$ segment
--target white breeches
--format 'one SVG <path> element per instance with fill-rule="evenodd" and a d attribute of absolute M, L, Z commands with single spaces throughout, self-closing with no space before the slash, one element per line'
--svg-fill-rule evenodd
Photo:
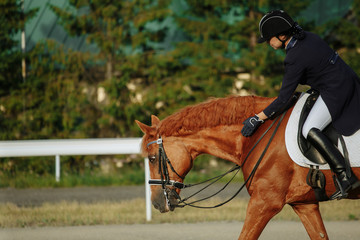
<path fill-rule="evenodd" d="M 321 96 L 319 96 L 309 114 L 304 124 L 302 131 L 303 135 L 306 139 L 309 132 L 312 128 L 316 128 L 322 131 L 325 128 L 330 124 L 332 120 L 331 117 L 330 113 L 326 105 Z"/>

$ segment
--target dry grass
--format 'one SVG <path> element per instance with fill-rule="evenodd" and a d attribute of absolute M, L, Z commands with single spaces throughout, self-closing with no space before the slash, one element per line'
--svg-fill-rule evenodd
<path fill-rule="evenodd" d="M 143 199 L 138 199 L 134 200 L 121 202 L 103 202 L 88 204 L 80 204 L 77 202 L 72 202 L 48 203 L 38 207 L 19 207 L 13 204 L 0 204 L 0 227 L 5 228 L 20 227 L 63 226 L 121 224 L 125 224 L 146 223 L 145 216 L 145 203 Z M 183 222 L 188 223 L 193 222 L 216 221 L 243 221 L 245 217 L 246 211 L 247 201 L 243 199 L 236 199 L 220 208 L 209 210 L 196 209 L 188 207 L 182 209 L 178 209 L 174 212 L 164 214 L 160 214 L 157 210 L 153 209 L 151 223 L 176 223 Z M 342 200 L 322 203 L 321 208 L 323 218 L 328 221 L 345 220 L 360 220 L 360 201 Z M 277 220 L 291 220 L 298 221 L 299 219 L 289 206 L 286 206 L 281 213 L 274 218 Z"/>

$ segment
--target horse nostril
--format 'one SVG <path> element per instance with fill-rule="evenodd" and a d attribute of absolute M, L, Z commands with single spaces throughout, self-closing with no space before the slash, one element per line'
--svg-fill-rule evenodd
<path fill-rule="evenodd" d="M 159 210 L 161 208 L 160 204 L 156 203 L 155 203 L 152 205 L 156 208 L 155 209 Z"/>
<path fill-rule="evenodd" d="M 153 205 L 155 209 L 159 210 L 161 213 L 165 213 L 166 211 L 167 210 L 159 205 L 161 204 L 155 203 Z"/>

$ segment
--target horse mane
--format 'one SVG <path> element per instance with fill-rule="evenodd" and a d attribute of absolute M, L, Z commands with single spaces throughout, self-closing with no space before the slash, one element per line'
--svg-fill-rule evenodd
<path fill-rule="evenodd" d="M 240 124 L 254 112 L 255 98 L 261 98 L 263 97 L 247 96 L 232 96 L 225 98 L 217 98 L 206 101 L 196 105 L 186 107 L 174 114 L 169 116 L 160 122 L 158 133 L 162 136 L 179 136 L 188 134 L 191 132 L 199 131 L 206 128 L 210 128 L 222 125 L 227 125 Z"/>

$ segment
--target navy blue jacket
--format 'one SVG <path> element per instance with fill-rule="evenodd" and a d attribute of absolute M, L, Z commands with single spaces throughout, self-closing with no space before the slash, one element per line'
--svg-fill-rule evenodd
<path fill-rule="evenodd" d="M 338 132 L 343 135 L 348 136 L 360 129 L 360 79 L 356 74 L 321 38 L 314 34 L 309 32 L 305 32 L 305 38 L 301 40 L 294 39 L 288 44 L 284 61 L 285 71 L 279 95 L 264 111 L 265 115 L 269 117 L 273 115 L 283 107 L 291 97 L 299 84 L 309 85 L 314 89 L 318 90 L 328 108 L 332 118 L 333 125 Z"/>

